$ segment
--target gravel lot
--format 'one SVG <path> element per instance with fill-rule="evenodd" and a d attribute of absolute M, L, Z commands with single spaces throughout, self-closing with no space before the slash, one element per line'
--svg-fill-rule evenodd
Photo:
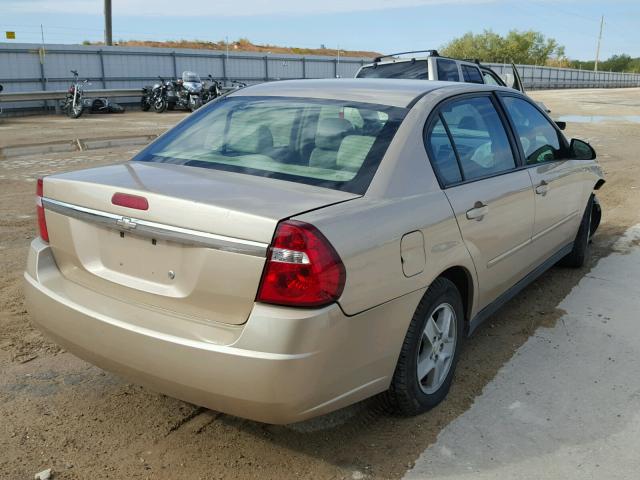
<path fill-rule="evenodd" d="M 604 213 L 603 223 L 596 237 L 590 266 L 581 270 L 552 269 L 497 313 L 465 344 L 454 384 L 448 399 L 436 409 L 415 419 L 394 418 L 381 413 L 371 400 L 312 421 L 289 426 L 268 426 L 210 411 L 137 387 L 78 359 L 48 341 L 30 324 L 22 293 L 22 276 L 28 244 L 35 234 L 34 179 L 40 175 L 127 160 L 137 150 L 129 148 L 42 155 L 0 160 L 0 329 L 0 477 L 10 479 L 33 478 L 34 473 L 52 467 L 56 478 L 170 478 L 174 479 L 219 478 L 401 478 L 444 427 L 466 412 L 505 362 L 541 326 L 553 326 L 564 312 L 557 306 L 597 261 L 610 253 L 618 236 L 640 221 L 640 167 L 637 160 L 640 149 L 640 124 L 616 116 L 640 115 L 640 89 L 532 92 L 532 96 L 546 103 L 555 118 L 562 115 L 611 116 L 596 123 L 571 123 L 565 133 L 591 141 L 607 174 L 607 183 L 599 194 Z M 32 117 L 0 119 L 0 147 L 65 139 L 144 133 L 159 133 L 185 116 L 181 113 L 154 114 L 138 112 L 108 117 L 88 116 L 75 121 L 64 117 Z"/>

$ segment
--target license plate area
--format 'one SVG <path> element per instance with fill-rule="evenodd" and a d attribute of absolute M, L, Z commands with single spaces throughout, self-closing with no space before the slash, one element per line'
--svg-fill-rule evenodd
<path fill-rule="evenodd" d="M 104 241 L 100 241 L 98 258 L 104 269 L 141 280 L 164 285 L 175 285 L 180 278 L 178 274 L 187 260 L 186 258 L 188 251 L 194 249 L 179 243 L 143 236 L 139 236 L 132 232 L 123 232 L 112 229 L 104 229 Z"/>

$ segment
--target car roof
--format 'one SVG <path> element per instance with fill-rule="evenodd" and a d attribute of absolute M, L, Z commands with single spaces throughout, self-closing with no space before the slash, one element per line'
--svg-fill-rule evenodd
<path fill-rule="evenodd" d="M 408 107 L 417 99 L 425 94 L 438 89 L 454 89 L 461 92 L 465 91 L 496 90 L 495 86 L 457 82 L 391 79 L 348 78 L 350 79 L 317 79 L 276 81 L 263 83 L 244 88 L 235 92 L 229 96 L 272 96 L 304 98 L 328 99 L 378 104 L 399 107 Z"/>

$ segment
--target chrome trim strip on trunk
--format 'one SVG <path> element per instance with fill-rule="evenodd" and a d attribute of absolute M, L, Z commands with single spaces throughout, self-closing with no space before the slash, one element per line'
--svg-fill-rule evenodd
<path fill-rule="evenodd" d="M 188 245 L 197 246 L 236 253 L 261 257 L 265 257 L 267 252 L 268 244 L 225 236 L 174 226 L 167 225 L 126 216 L 114 214 L 79 206 L 47 198 L 42 198 L 42 203 L 45 209 L 73 218 L 97 224 L 120 231 L 149 238 L 176 242 Z"/>

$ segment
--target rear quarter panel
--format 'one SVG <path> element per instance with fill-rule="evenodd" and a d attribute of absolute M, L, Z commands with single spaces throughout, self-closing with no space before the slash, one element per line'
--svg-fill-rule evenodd
<path fill-rule="evenodd" d="M 346 315 L 353 315 L 427 286 L 441 273 L 451 266 L 463 266 L 475 279 L 475 271 L 446 197 L 440 192 L 432 192 L 401 199 L 370 199 L 363 198 L 330 207 L 303 215 L 295 218 L 315 224 L 330 241 L 344 262 L 346 273 L 345 288 L 339 302 Z M 408 277 L 404 274 L 401 261 L 400 244 L 403 234 L 419 230 L 423 233 L 426 263 L 421 273 Z"/>

